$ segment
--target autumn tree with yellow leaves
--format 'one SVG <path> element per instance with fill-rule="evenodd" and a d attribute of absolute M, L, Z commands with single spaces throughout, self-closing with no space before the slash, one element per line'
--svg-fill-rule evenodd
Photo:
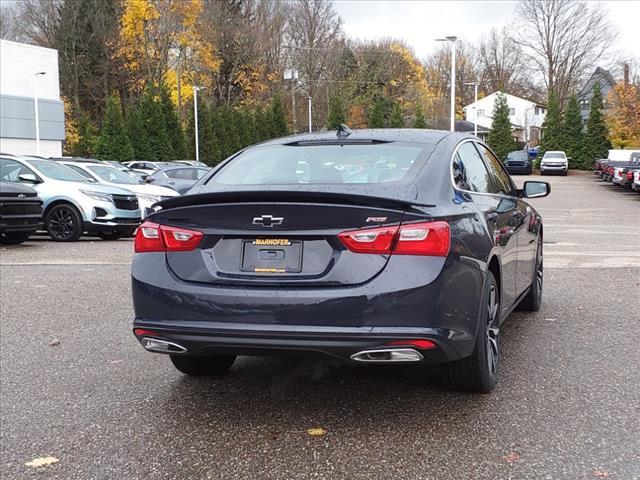
<path fill-rule="evenodd" d="M 614 147 L 619 148 L 640 148 L 640 90 L 637 86 L 630 84 L 618 83 L 610 93 L 609 100 L 611 107 L 607 115 L 606 121 L 609 129 L 609 138 Z"/>

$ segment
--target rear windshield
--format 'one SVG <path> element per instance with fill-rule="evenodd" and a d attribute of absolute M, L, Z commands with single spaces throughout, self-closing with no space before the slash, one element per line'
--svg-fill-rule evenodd
<path fill-rule="evenodd" d="M 279 145 L 249 149 L 232 160 L 212 177 L 211 181 L 222 184 L 245 185 L 293 184 L 337 184 L 341 183 L 356 184 L 386 183 L 404 179 L 407 173 L 423 151 L 426 145 L 421 145 L 389 143 L 390 144 L 324 145 L 315 145 L 295 146 Z"/>

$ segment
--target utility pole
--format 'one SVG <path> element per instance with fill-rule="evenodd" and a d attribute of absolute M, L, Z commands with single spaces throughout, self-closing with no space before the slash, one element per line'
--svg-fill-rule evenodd
<path fill-rule="evenodd" d="M 312 131 L 312 98 L 310 95 L 308 98 L 308 123 L 309 133 L 313 132 Z"/>
<path fill-rule="evenodd" d="M 473 85 L 474 87 L 474 136 L 478 137 L 477 132 L 477 118 L 478 120 L 477 106 L 476 104 L 478 100 L 478 87 L 480 82 L 478 81 L 474 81 L 472 82 L 468 82 L 463 85 Z"/>
<path fill-rule="evenodd" d="M 44 76 L 47 72 L 38 72 L 34 74 L 34 93 L 35 125 L 36 147 L 37 156 L 41 154 L 40 146 L 40 135 L 39 120 L 38 97 L 38 93 L 37 84 L 38 76 Z"/>
<path fill-rule="evenodd" d="M 199 162 L 199 143 L 198 122 L 198 112 L 197 95 L 198 91 L 204 87 L 195 86 L 194 84 L 193 88 L 194 108 L 194 119 L 195 141 L 195 158 L 196 162 Z"/>
<path fill-rule="evenodd" d="M 293 69 L 289 69 L 284 71 L 284 80 L 291 80 L 292 107 L 292 129 L 295 134 L 297 132 L 296 111 L 296 99 L 295 90 L 296 82 L 298 78 L 298 70 Z"/>
<path fill-rule="evenodd" d="M 455 131 L 455 93 L 456 71 L 456 46 L 457 36 L 446 36 L 448 37 L 440 38 L 436 39 L 436 41 L 446 41 L 450 42 L 451 46 L 451 73 L 450 78 L 451 82 L 450 105 L 450 131 Z"/>

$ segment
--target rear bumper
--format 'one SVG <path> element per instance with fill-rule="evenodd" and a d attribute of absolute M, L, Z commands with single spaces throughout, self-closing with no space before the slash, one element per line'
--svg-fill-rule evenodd
<path fill-rule="evenodd" d="M 134 327 L 156 331 L 162 339 L 181 345 L 192 355 L 207 355 L 216 351 L 244 355 L 321 354 L 345 359 L 362 350 L 381 346 L 386 342 L 405 339 L 427 339 L 437 344 L 437 348 L 420 350 L 426 362 L 434 363 L 459 359 L 470 355 L 473 351 L 482 292 L 485 275 L 478 268 L 459 260 L 392 256 L 384 270 L 368 283 L 349 287 L 305 288 L 272 288 L 217 286 L 180 280 L 169 270 L 163 254 L 145 253 L 134 256 L 132 290 L 135 314 Z"/>
<path fill-rule="evenodd" d="M 185 348 L 188 355 L 202 355 L 225 354 L 264 356 L 296 355 L 305 356 L 329 356 L 346 360 L 357 352 L 383 347 L 385 343 L 405 339 L 427 339 L 436 344 L 437 348 L 421 349 L 412 347 L 421 353 L 426 363 L 439 363 L 461 358 L 458 345 L 448 337 L 456 334 L 447 330 L 428 328 L 379 327 L 369 328 L 321 328 L 304 325 L 289 325 L 285 327 L 263 326 L 252 324 L 235 324 L 231 327 L 227 324 L 212 322 L 195 326 L 189 322 L 169 322 L 136 320 L 133 328 L 142 328 L 159 333 L 156 337 L 179 345 Z"/>

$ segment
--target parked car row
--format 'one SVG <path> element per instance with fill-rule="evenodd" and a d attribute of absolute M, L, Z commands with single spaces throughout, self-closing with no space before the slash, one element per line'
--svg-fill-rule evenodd
<path fill-rule="evenodd" d="M 528 175 L 532 173 L 534 157 L 531 154 L 532 150 L 516 150 L 508 153 L 507 157 L 503 161 L 505 167 L 510 174 L 526 174 Z M 540 171 L 541 175 L 552 173 L 556 173 L 567 176 L 568 171 L 568 163 L 570 159 L 564 151 L 546 151 L 542 157 L 540 163 Z M 533 150 L 536 154 L 538 150 Z"/>
<path fill-rule="evenodd" d="M 640 193 L 640 152 L 631 153 L 628 160 L 617 160 L 603 159 L 597 161 L 594 170 L 594 175 L 598 176 L 603 180 L 633 191 Z"/>
<path fill-rule="evenodd" d="M 18 156 L 0 153 L 0 244 L 20 244 L 38 230 L 44 229 L 54 241 L 76 241 L 84 234 L 94 235 L 106 240 L 112 240 L 132 235 L 145 217 L 151 213 L 153 204 L 185 193 L 208 169 L 170 161 L 168 170 L 185 170 L 173 181 L 143 180 L 141 174 L 120 163 L 70 157 L 52 158 L 47 159 L 34 156 Z M 162 173 L 161 169 L 151 177 Z"/>

